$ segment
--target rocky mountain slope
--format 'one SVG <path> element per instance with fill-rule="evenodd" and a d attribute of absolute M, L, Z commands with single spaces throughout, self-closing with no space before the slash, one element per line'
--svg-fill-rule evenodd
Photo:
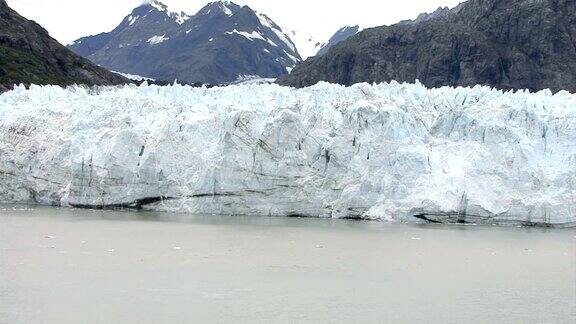
<path fill-rule="evenodd" d="M 295 46 L 287 35 L 266 15 L 256 12 L 247 6 L 242 7 L 229 1 L 219 1 L 208 4 L 195 15 L 171 12 L 167 6 L 155 0 L 134 9 L 112 32 L 82 38 L 69 45 L 70 49 L 111 70 L 162 80 L 177 80 L 213 84 L 228 83 L 249 77 L 274 78 L 288 73 L 301 59 Z"/>
<path fill-rule="evenodd" d="M 356 35 L 360 31 L 360 27 L 358 25 L 354 26 L 346 26 L 340 29 L 324 44 L 321 47 L 317 53 L 317 55 L 323 55 L 327 53 L 329 49 L 352 36 Z"/>
<path fill-rule="evenodd" d="M 324 83 L 304 89 L 266 85 L 230 86 L 210 89 L 181 86 L 130 86 L 89 91 L 81 88 L 34 87 L 29 90 L 21 88 L 0 97 L 0 202 L 22 202 L 90 208 L 138 208 L 209 214 L 281 216 L 340 217 L 419 222 L 576 226 L 576 95 L 563 92 L 553 95 L 548 90 L 532 94 L 522 91 L 514 93 L 492 90 L 487 87 L 427 89 L 419 84 L 394 84 L 342 86 Z"/>
<path fill-rule="evenodd" d="M 549 88 L 554 91 L 565 89 L 576 93 L 576 1 L 570 0 L 470 0 L 452 10 L 436 15 L 423 17 L 420 21 L 368 29 L 332 48 L 326 55 L 312 58 L 297 66 L 290 75 L 279 79 L 280 84 L 302 87 L 325 81 L 348 85 L 360 82 L 378 82 L 394 80 L 412 82 L 417 79 L 429 87 L 446 86 L 472 86 L 477 84 L 493 86 L 502 89 L 525 89 L 536 90 Z"/>
<path fill-rule="evenodd" d="M 126 83 L 128 80 L 95 65 L 89 61 L 75 54 L 50 37 L 47 31 L 34 22 L 26 19 L 10 8 L 4 0 L 0 0 L 0 92 L 8 90 L 15 84 L 42 84 L 67 85 L 76 83 L 90 85 L 109 85 Z"/>
<path fill-rule="evenodd" d="M 455 7 L 456 8 L 451 9 L 447 7 L 440 7 L 432 13 L 421 13 L 416 19 L 412 20 L 405 20 L 400 22 L 399 24 L 415 25 L 434 19 L 443 18 L 449 15 L 457 13 L 461 9 L 464 4 L 462 3 Z"/>

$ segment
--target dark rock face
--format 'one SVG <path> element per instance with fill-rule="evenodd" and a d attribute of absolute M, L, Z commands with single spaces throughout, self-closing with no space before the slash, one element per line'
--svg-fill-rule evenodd
<path fill-rule="evenodd" d="M 360 30 L 360 26 L 346 26 L 337 31 L 329 40 L 326 44 L 325 43 L 319 51 L 318 51 L 317 55 L 323 55 L 327 53 L 329 49 L 338 44 L 344 41 L 350 37 L 356 35 Z"/>
<path fill-rule="evenodd" d="M 428 87 L 488 85 L 502 89 L 529 89 L 533 91 L 549 88 L 553 91 L 566 90 L 576 93 L 576 0 L 470 0 L 451 11 L 416 23 L 404 23 L 365 30 L 334 47 L 325 55 L 312 58 L 297 66 L 290 75 L 277 80 L 280 84 L 302 87 L 325 81 L 347 85 L 362 82 L 381 82 L 395 80 L 402 82 L 414 82 L 417 78 Z"/>
<path fill-rule="evenodd" d="M 95 65 L 89 61 L 75 54 L 50 37 L 47 31 L 34 22 L 24 18 L 10 8 L 4 0 L 0 0 L 0 92 L 8 90 L 15 84 L 51 84 L 64 86 L 76 83 L 90 85 L 111 85 L 128 83 L 128 80 Z"/>
<path fill-rule="evenodd" d="M 462 7 L 463 5 L 462 3 L 453 9 L 449 9 L 448 7 L 440 7 L 435 11 L 431 13 L 423 13 L 418 16 L 415 20 L 409 20 L 401 21 L 399 24 L 413 25 L 425 22 L 430 20 L 439 18 L 443 18 L 449 15 L 457 13 Z"/>
<path fill-rule="evenodd" d="M 216 84 L 233 82 L 245 76 L 258 76 L 264 78 L 275 78 L 288 73 L 301 59 L 293 43 L 271 19 L 264 15 L 256 12 L 246 6 L 242 7 L 228 1 L 221 1 L 210 3 L 193 16 L 170 12 L 166 6 L 156 0 L 135 9 L 112 32 L 82 38 L 69 45 L 70 49 L 111 70 L 169 81 L 176 79 L 187 82 Z"/>

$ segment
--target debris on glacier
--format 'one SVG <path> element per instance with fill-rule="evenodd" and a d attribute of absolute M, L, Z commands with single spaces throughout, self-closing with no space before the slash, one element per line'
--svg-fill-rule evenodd
<path fill-rule="evenodd" d="M 45 86 L 19 87 L 0 96 L 0 201 L 102 209 L 122 208 L 214 214 L 326 217 L 412 222 L 576 226 L 576 95 L 565 92 L 504 92 L 484 87 L 427 89 L 420 84 L 392 84 L 363 84 L 347 87 L 323 83 L 301 90 L 267 84 L 250 84 L 207 89 L 176 85 L 162 87 L 150 85 L 94 88 Z"/>

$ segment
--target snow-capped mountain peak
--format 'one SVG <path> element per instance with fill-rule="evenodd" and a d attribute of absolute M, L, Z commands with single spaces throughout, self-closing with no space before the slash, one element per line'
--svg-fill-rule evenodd
<path fill-rule="evenodd" d="M 295 45 L 281 27 L 265 14 L 256 12 L 247 6 L 240 6 L 230 1 L 216 1 L 207 4 L 194 15 L 189 15 L 183 12 L 177 13 L 159 1 L 155 0 L 148 2 L 133 10 L 113 32 L 82 38 L 69 46 L 72 50 L 111 70 L 136 75 L 145 75 L 160 80 L 172 80 L 176 79 L 192 83 L 209 83 L 216 84 L 234 82 L 241 76 L 257 76 L 263 78 L 276 78 L 289 72 L 301 59 Z M 159 62 L 171 62 L 163 65 Z"/>
<path fill-rule="evenodd" d="M 232 6 L 232 3 L 229 1 L 219 1 L 220 7 L 221 5 L 222 10 L 225 14 L 229 16 L 233 15 L 233 12 L 231 8 L 230 10 L 230 6 Z"/>
<path fill-rule="evenodd" d="M 236 13 L 242 7 L 230 1 L 215 1 L 209 3 L 201 9 L 198 13 L 200 15 L 206 15 L 223 14 L 230 17 Z"/>
<path fill-rule="evenodd" d="M 129 22 L 131 26 L 138 18 L 146 16 L 145 12 L 149 13 L 154 12 L 162 12 L 166 14 L 172 20 L 180 25 L 181 25 L 192 17 L 186 13 L 182 11 L 180 12 L 172 11 L 168 6 L 161 2 L 157 0 L 147 0 L 139 7 L 134 10 L 132 17 Z M 136 13 L 145 14 L 143 15 L 133 15 Z"/>
<path fill-rule="evenodd" d="M 159 11 L 168 11 L 168 7 L 164 4 L 159 1 L 155 0 L 150 0 L 152 1 L 145 1 L 144 3 L 145 5 L 149 5 Z"/>
<path fill-rule="evenodd" d="M 181 25 L 190 19 L 190 16 L 183 12 L 179 13 L 176 13 L 171 16 L 172 17 L 174 18 L 177 23 Z"/>

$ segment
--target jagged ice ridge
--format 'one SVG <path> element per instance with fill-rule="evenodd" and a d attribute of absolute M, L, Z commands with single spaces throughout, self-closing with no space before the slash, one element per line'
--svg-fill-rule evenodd
<path fill-rule="evenodd" d="M 576 222 L 576 96 L 567 92 L 503 92 L 484 87 L 427 89 L 419 84 L 360 84 L 350 87 L 322 83 L 300 90 L 274 85 L 246 85 L 207 89 L 176 85 L 164 87 L 145 85 L 101 88 L 33 86 L 28 91 L 22 86 L 0 96 L 0 201 L 98 208 L 121 207 L 196 213 L 245 214 L 284 216 L 345 217 L 414 222 L 443 222 L 574 226 Z"/>

